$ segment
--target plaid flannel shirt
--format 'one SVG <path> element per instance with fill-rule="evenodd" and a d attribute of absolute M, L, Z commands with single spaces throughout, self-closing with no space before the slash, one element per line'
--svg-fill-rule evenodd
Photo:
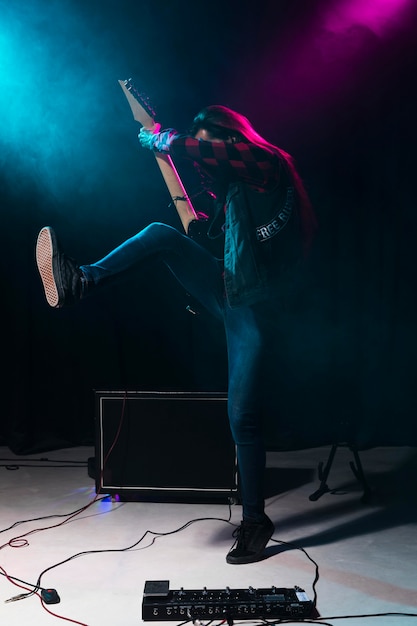
<path fill-rule="evenodd" d="M 275 187 L 279 179 L 280 163 L 279 157 L 257 146 L 244 142 L 231 143 L 225 142 L 213 142 L 196 139 L 189 135 L 178 134 L 174 129 L 169 129 L 156 134 L 152 138 L 152 147 L 153 151 L 169 153 L 173 159 L 187 159 L 196 162 L 215 179 L 227 182 L 236 181 L 244 182 L 252 186 L 266 191 Z"/>

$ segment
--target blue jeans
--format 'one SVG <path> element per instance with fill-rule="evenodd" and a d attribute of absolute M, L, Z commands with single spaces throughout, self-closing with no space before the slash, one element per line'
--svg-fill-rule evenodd
<path fill-rule="evenodd" d="M 209 311 L 224 322 L 228 355 L 228 412 L 231 431 L 236 447 L 239 475 L 239 484 L 244 518 L 260 522 L 264 515 L 264 490 L 265 450 L 262 433 L 262 419 L 264 387 L 269 369 L 268 358 L 276 319 L 268 303 L 246 307 L 230 308 L 225 300 L 222 266 L 208 251 L 188 237 L 170 226 L 160 223 L 152 223 L 137 234 L 120 245 L 96 263 L 80 266 L 88 282 L 96 285 L 116 278 L 126 271 L 140 264 L 143 259 L 153 257 L 162 260 L 186 290 Z"/>

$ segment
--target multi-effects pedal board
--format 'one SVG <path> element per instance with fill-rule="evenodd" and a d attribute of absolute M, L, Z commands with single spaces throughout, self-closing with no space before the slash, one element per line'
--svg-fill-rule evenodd
<path fill-rule="evenodd" d="M 246 589 L 218 589 L 186 590 L 182 588 L 178 590 L 169 590 L 169 580 L 146 581 L 144 589 L 142 608 L 142 620 L 147 621 L 177 621 L 197 619 L 223 620 L 266 619 L 282 619 L 289 618 L 301 619 L 311 616 L 313 604 L 308 598 L 304 590 L 296 586 L 292 588 L 279 588 L 275 587 L 256 589 L 250 587 Z"/>

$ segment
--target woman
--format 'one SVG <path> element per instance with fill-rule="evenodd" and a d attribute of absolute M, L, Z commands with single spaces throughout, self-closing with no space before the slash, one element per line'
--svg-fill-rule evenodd
<path fill-rule="evenodd" d="M 179 159 L 192 160 L 208 177 L 216 208 L 207 234 L 208 238 L 224 237 L 224 255 L 221 261 L 192 238 L 192 222 L 188 236 L 165 224 L 153 223 L 122 244 L 96 263 L 79 266 L 60 251 L 54 232 L 49 226 L 42 229 L 37 241 L 37 261 L 48 304 L 57 308 L 81 299 L 148 257 L 162 259 L 186 290 L 213 314 L 223 320 L 226 334 L 228 357 L 228 412 L 231 430 L 236 445 L 243 521 L 235 532 L 236 540 L 226 557 L 227 563 L 240 564 L 259 560 L 274 531 L 274 525 L 264 512 L 264 492 L 265 448 L 262 431 L 262 419 L 270 404 L 275 377 L 273 355 L 280 315 L 285 305 L 285 296 L 294 284 L 300 264 L 310 246 L 316 225 L 314 215 L 303 186 L 289 155 L 260 136 L 244 116 L 222 105 L 212 105 L 202 110 L 195 118 L 189 134 L 180 134 L 171 129 L 160 132 L 142 128 L 138 136 L 142 147 L 169 154 L 175 161 Z"/>

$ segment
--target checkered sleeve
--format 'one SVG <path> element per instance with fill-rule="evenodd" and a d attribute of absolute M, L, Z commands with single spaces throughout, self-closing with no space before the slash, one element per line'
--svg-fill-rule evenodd
<path fill-rule="evenodd" d="M 259 147 L 245 142 L 230 143 L 226 142 L 212 142 L 194 138 L 188 135 L 181 135 L 171 128 L 155 135 L 153 146 L 154 151 L 169 153 L 175 159 L 189 159 L 201 165 L 213 177 L 225 180 L 241 180 L 250 184 L 262 186 L 268 186 L 278 175 L 278 157 Z"/>

